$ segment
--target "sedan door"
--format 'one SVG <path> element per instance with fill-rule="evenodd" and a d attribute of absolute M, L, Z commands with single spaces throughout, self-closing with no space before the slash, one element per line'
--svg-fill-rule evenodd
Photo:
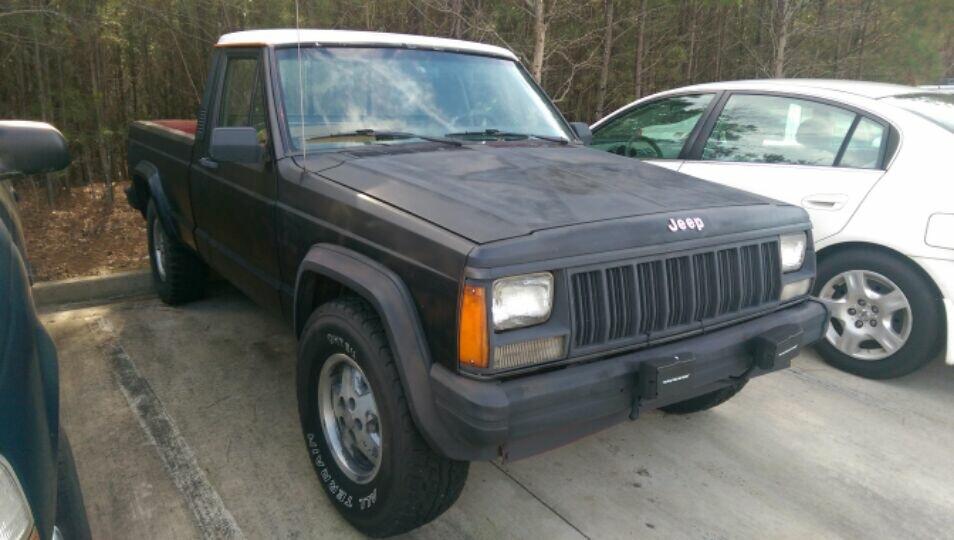
<path fill-rule="evenodd" d="M 699 159 L 687 161 L 681 168 L 681 172 L 804 207 L 811 216 L 816 242 L 840 232 L 867 194 L 884 173 L 890 128 L 886 123 L 845 107 L 801 97 L 743 93 L 728 94 L 720 113 L 711 119 L 703 129 L 704 134 L 689 153 Z"/>
<path fill-rule="evenodd" d="M 683 163 L 683 159 L 700 127 L 702 118 L 715 101 L 715 93 L 692 94 L 669 96 L 639 104 L 594 126 L 592 147 L 625 156 L 644 160 L 650 163 L 677 171 Z"/>

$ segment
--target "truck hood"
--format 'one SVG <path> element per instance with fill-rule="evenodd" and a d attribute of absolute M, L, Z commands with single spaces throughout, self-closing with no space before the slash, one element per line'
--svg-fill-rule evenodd
<path fill-rule="evenodd" d="M 507 145 L 468 145 L 462 148 L 407 145 L 407 149 L 370 147 L 367 152 L 355 151 L 341 163 L 323 170 L 319 174 L 419 217 L 480 244 L 528 235 L 543 230 L 652 214 L 677 214 L 681 211 L 722 207 L 771 206 L 776 202 L 756 195 L 707 182 L 663 168 L 589 148 L 570 146 L 546 146 L 512 143 Z"/>

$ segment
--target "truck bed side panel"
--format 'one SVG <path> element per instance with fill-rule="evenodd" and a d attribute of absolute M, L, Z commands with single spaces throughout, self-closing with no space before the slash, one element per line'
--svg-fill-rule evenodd
<path fill-rule="evenodd" d="M 162 188 L 167 200 L 180 238 L 195 250 L 194 228 L 189 181 L 189 173 L 195 135 L 186 130 L 170 127 L 169 122 L 137 122 L 130 125 L 129 142 L 129 166 L 132 173 L 142 161 L 150 163 L 158 169 Z M 183 124 L 175 126 L 184 129 L 189 126 L 188 122 L 176 121 Z"/>

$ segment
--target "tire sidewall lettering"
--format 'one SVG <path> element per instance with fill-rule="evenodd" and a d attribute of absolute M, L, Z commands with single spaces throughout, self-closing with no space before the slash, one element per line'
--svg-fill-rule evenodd
<path fill-rule="evenodd" d="M 378 486 L 373 485 L 380 480 L 380 476 L 367 485 L 356 484 L 339 471 L 333 457 L 328 453 L 327 444 L 318 412 L 317 377 L 320 372 L 322 360 L 337 352 L 344 353 L 356 361 L 361 361 L 360 348 L 341 332 L 326 330 L 315 336 L 317 342 L 312 359 L 311 378 L 312 384 L 307 390 L 311 407 L 307 408 L 311 417 L 303 420 L 304 431 L 309 458 L 317 474 L 319 481 L 335 503 L 351 512 L 366 512 L 375 508 L 381 496 Z"/>

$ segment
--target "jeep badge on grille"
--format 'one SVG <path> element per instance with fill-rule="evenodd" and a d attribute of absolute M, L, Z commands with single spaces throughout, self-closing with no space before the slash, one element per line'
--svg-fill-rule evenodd
<path fill-rule="evenodd" d="M 691 229 L 694 230 L 700 230 L 704 229 L 705 225 L 702 219 L 698 217 L 689 217 L 685 218 L 669 218 L 668 227 L 670 231 L 675 232 L 681 230 Z"/>

